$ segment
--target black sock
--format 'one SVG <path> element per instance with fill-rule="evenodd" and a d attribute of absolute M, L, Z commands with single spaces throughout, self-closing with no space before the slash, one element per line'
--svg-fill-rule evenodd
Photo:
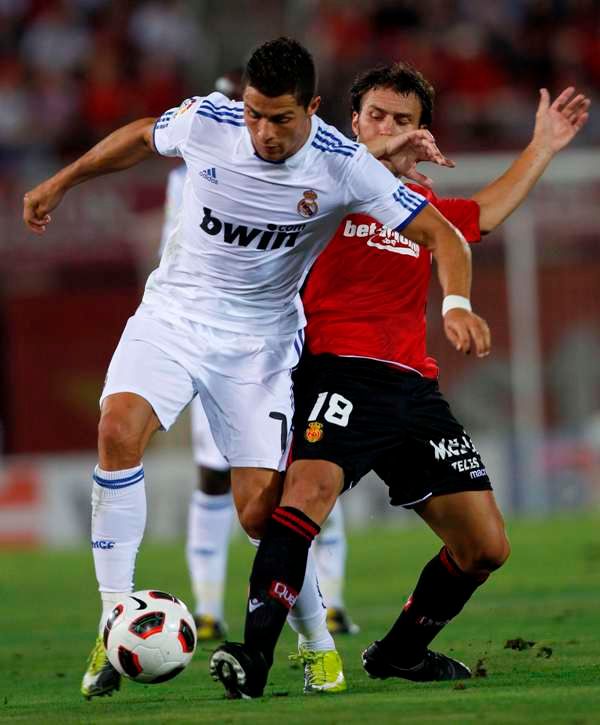
<path fill-rule="evenodd" d="M 313 539 L 321 529 L 300 510 L 292 507 L 279 507 L 274 512 L 262 539 L 254 561 L 250 582 L 244 641 L 248 647 L 261 651 L 270 667 L 272 663 L 275 646 L 289 612 L 295 602 L 304 580 L 308 552 Z"/>
<path fill-rule="evenodd" d="M 459 613 L 475 591 L 486 580 L 486 576 L 478 578 L 469 575 L 460 570 L 447 549 L 443 547 L 437 556 L 427 563 L 422 572 L 413 593 L 409 598 L 402 612 L 386 636 L 381 640 L 381 644 L 394 662 L 402 666 L 410 667 L 421 662 L 429 644 L 445 625 Z"/>

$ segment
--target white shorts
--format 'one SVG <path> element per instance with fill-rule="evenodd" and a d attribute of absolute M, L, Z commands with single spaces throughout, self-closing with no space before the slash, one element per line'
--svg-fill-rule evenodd
<path fill-rule="evenodd" d="M 229 468 L 227 461 L 220 452 L 216 444 L 205 412 L 200 397 L 196 396 L 193 400 L 190 407 L 191 417 L 191 427 L 192 445 L 194 461 L 196 465 L 219 471 L 227 471 Z"/>
<path fill-rule="evenodd" d="M 151 405 L 164 429 L 168 430 L 181 412 L 197 394 L 200 398 L 218 449 L 231 467 L 256 467 L 284 470 L 289 445 L 293 408 L 291 371 L 298 364 L 304 332 L 281 336 L 266 336 L 244 335 L 211 327 L 184 319 L 163 319 L 154 308 L 142 304 L 134 316 L 129 319 L 110 364 L 100 403 L 109 395 L 122 392 L 131 392 L 141 396 Z"/>

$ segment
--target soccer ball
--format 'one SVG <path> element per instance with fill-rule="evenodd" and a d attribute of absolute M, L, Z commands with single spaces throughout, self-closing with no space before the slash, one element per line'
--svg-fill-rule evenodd
<path fill-rule="evenodd" d="M 134 681 L 147 684 L 165 682 L 180 673 L 192 659 L 196 644 L 196 627 L 192 616 L 184 603 L 171 594 L 154 590 L 144 590 L 132 593 L 115 606 L 105 625 L 103 638 L 109 661 L 118 672 Z"/>

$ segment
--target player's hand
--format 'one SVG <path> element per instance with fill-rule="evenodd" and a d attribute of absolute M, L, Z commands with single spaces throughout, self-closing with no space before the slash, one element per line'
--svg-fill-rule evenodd
<path fill-rule="evenodd" d="M 589 115 L 590 99 L 581 93 L 576 93 L 575 87 L 567 87 L 551 104 L 548 90 L 544 88 L 540 89 L 540 99 L 537 111 L 533 139 L 533 143 L 541 145 L 545 149 L 554 154 L 569 144 L 575 136 L 587 122 Z"/>
<path fill-rule="evenodd" d="M 455 308 L 448 311 L 444 317 L 444 328 L 447 338 L 457 351 L 469 355 L 473 350 L 478 357 L 484 357 L 489 354 L 491 346 L 491 336 L 489 328 L 485 320 L 472 312 L 461 308 Z"/>
<path fill-rule="evenodd" d="M 41 234 L 45 232 L 47 226 L 51 220 L 50 212 L 60 203 L 65 192 L 50 179 L 24 194 L 23 219 L 27 227 L 36 234 Z"/>
<path fill-rule="evenodd" d="M 432 178 L 418 172 L 416 167 L 419 162 L 427 161 L 442 166 L 451 168 L 455 166 L 454 162 L 444 156 L 436 145 L 433 135 L 424 128 L 389 138 L 385 144 L 383 151 L 380 157 L 396 175 L 405 177 L 430 188 L 433 184 Z"/>

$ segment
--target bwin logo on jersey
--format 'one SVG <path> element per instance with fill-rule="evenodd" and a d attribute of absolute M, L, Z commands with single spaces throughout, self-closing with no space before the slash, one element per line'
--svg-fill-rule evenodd
<path fill-rule="evenodd" d="M 216 168 L 212 167 L 199 172 L 199 175 L 209 182 L 213 184 L 219 184 L 216 175 Z"/>
<path fill-rule="evenodd" d="M 215 216 L 210 208 L 203 207 L 204 216 L 200 228 L 210 236 L 221 236 L 222 240 L 226 243 L 243 247 L 250 247 L 262 250 L 274 250 L 283 247 L 294 247 L 301 233 L 305 228 L 305 224 L 280 225 L 272 224 L 267 224 L 267 230 L 225 222 Z"/>

